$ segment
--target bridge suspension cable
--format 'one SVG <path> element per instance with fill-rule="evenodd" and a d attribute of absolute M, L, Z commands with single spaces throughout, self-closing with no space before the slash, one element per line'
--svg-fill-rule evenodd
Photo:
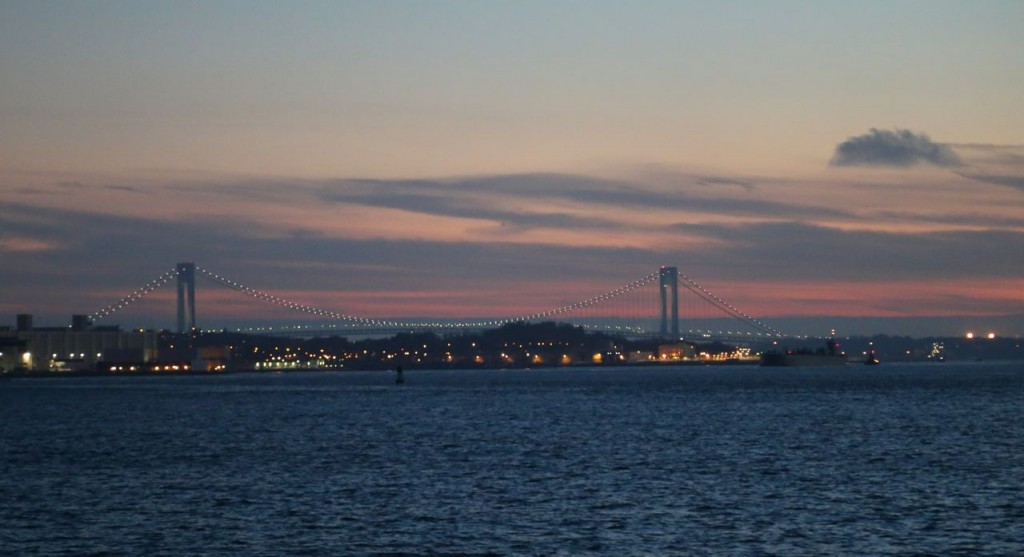
<path fill-rule="evenodd" d="M 659 273 L 655 272 L 615 289 L 594 297 L 578 302 L 542 312 L 521 316 L 488 321 L 466 323 L 458 324 L 458 326 L 467 328 L 495 326 L 522 321 L 531 321 L 563 315 L 577 310 L 589 308 L 611 300 L 649 285 L 658 279 Z"/>
<path fill-rule="evenodd" d="M 289 309 L 314 315 L 363 325 L 376 326 L 394 326 L 399 324 L 378 320 L 358 317 L 294 302 L 247 286 L 217 274 L 204 268 L 196 266 L 196 272 L 203 277 L 258 300 L 272 303 Z"/>
<path fill-rule="evenodd" d="M 733 317 L 751 325 L 760 330 L 770 335 L 777 336 L 784 336 L 781 332 L 770 326 L 752 317 L 731 305 L 709 291 L 685 275 L 679 274 L 677 280 L 679 284 L 700 297 L 709 303 Z"/>
<path fill-rule="evenodd" d="M 568 315 L 583 310 L 595 310 L 598 306 L 607 307 L 607 303 L 617 299 L 618 306 L 631 302 L 634 307 L 640 302 L 624 295 L 635 292 L 643 295 L 643 289 L 658 281 L 661 274 L 656 271 L 641 278 L 599 295 L 549 310 L 526 315 L 488 320 L 457 322 L 412 322 L 360 317 L 296 302 L 245 285 L 196 265 L 195 272 L 200 276 L 257 300 L 273 304 L 295 311 L 315 316 L 344 322 L 345 326 L 356 328 L 395 329 L 464 329 L 498 327 L 509 323 L 534 321 L 564 316 L 574 319 L 579 319 L 579 312 L 576 316 Z M 759 331 L 763 334 L 774 336 L 784 336 L 779 331 L 741 311 L 712 293 L 687 276 L 679 274 L 677 280 L 679 284 L 713 307 Z M 171 269 L 115 302 L 91 314 L 89 318 L 94 321 L 105 318 L 134 303 L 176 278 L 180 279 L 178 269 Z M 620 323 L 611 328 L 621 332 L 644 333 L 643 327 L 625 326 Z M 632 308 L 641 315 L 644 308 Z M 583 327 L 597 328 L 592 323 Z"/>
<path fill-rule="evenodd" d="M 475 322 L 407 322 L 358 317 L 294 302 L 247 286 L 217 274 L 207 269 L 196 266 L 196 272 L 202 276 L 258 300 L 275 304 L 290 309 L 322 317 L 344 321 L 357 325 L 363 325 L 375 327 L 414 328 L 452 328 L 456 329 L 500 326 L 504 324 L 523 321 L 530 321 L 554 317 L 577 310 L 587 308 L 618 297 L 648 285 L 658 279 L 658 273 L 652 273 L 642 278 L 597 296 L 578 302 L 550 310 L 522 316 Z"/>
<path fill-rule="evenodd" d="M 140 300 L 152 292 L 165 285 L 177 276 L 177 269 L 171 269 L 137 289 L 130 294 L 107 306 L 90 314 L 89 319 L 94 322 L 109 316 L 123 308 Z"/>

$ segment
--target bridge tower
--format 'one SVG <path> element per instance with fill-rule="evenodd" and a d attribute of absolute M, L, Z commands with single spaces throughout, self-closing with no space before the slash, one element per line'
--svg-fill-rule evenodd
<path fill-rule="evenodd" d="M 195 264 L 190 262 L 178 263 L 176 267 L 177 281 L 177 328 L 179 333 L 187 333 L 196 327 L 195 312 Z"/>
<path fill-rule="evenodd" d="M 676 267 L 670 267 L 662 266 L 659 271 L 660 308 L 661 310 L 660 333 L 663 337 L 669 337 L 670 333 L 673 339 L 679 339 L 678 306 L 678 271 Z"/>

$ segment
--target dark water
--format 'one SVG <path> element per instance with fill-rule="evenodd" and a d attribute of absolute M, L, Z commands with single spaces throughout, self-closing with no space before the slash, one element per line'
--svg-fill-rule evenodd
<path fill-rule="evenodd" d="M 13 380 L 0 385 L 0 553 L 18 555 L 357 555 L 378 554 L 825 555 L 1024 555 L 1024 364 L 946 364 L 926 366 L 849 366 L 845 369 L 673 368 L 466 372 L 406 372 L 406 385 L 396 386 L 390 373 L 312 373 L 214 376 Z"/>

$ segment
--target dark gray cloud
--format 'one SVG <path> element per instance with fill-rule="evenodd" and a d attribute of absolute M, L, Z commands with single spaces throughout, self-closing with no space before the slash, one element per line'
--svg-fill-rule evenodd
<path fill-rule="evenodd" d="M 930 164 L 942 167 L 951 167 L 962 166 L 963 162 L 954 150 L 948 145 L 933 142 L 927 135 L 901 129 L 883 130 L 872 128 L 868 133 L 850 138 L 836 146 L 834 155 L 830 162 L 831 166 L 877 166 L 906 167 L 918 164 Z"/>

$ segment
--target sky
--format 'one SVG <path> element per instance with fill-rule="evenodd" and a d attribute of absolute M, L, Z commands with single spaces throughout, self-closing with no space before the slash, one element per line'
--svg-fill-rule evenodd
<path fill-rule="evenodd" d="M 303 304 L 364 316 L 501 317 L 534 313 L 607 292 L 670 264 L 750 316 L 796 325 L 857 319 L 858 333 L 959 334 L 961 326 L 1000 327 L 1000 334 L 1024 334 L 1024 8 L 1020 1 L 608 2 L 352 2 L 0 1 L 0 325 L 28 312 L 41 324 L 65 324 L 72 313 L 92 313 L 185 261 Z M 203 283 L 199 321 L 259 323 L 267 309 Z M 171 290 L 118 317 L 172 328 Z"/>

